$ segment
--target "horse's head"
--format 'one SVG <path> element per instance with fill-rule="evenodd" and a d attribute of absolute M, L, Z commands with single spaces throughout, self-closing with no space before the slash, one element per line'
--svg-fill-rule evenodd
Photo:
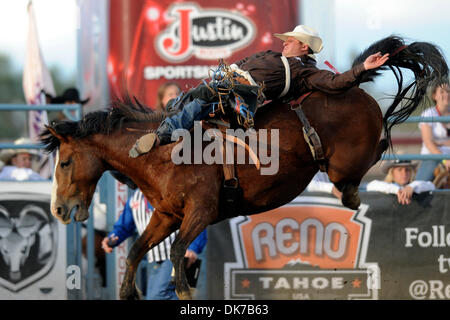
<path fill-rule="evenodd" d="M 59 140 L 53 144 L 59 145 L 55 162 L 51 200 L 51 214 L 64 224 L 71 223 L 71 211 L 75 210 L 74 217 L 75 221 L 85 221 L 89 216 L 89 207 L 98 181 L 104 170 L 102 161 L 93 154 L 88 152 L 85 145 L 81 139 L 66 135 L 60 134 L 55 128 L 46 127 L 53 138 Z"/>
<path fill-rule="evenodd" d="M 104 171 L 111 170 L 114 177 L 128 185 L 132 188 L 136 187 L 135 183 L 129 178 L 116 170 L 115 166 L 111 164 L 111 160 L 115 160 L 116 164 L 121 164 L 119 158 L 123 158 L 121 167 L 128 167 L 128 163 L 123 162 L 128 160 L 128 150 L 137 137 L 136 133 L 126 130 L 121 130 L 124 123 L 131 127 L 143 129 L 151 128 L 155 129 L 164 118 L 164 113 L 149 113 L 149 109 L 141 105 L 137 100 L 135 105 L 127 95 L 123 100 L 114 101 L 111 108 L 88 113 L 79 121 L 63 121 L 55 123 L 50 126 L 46 126 L 46 130 L 41 133 L 41 141 L 45 146 L 46 151 L 50 152 L 57 151 L 53 180 L 53 187 L 51 199 L 51 214 L 64 224 L 70 223 L 72 210 L 76 210 L 74 217 L 76 221 L 85 221 L 89 215 L 88 209 L 98 181 Z M 127 151 L 121 150 L 128 142 Z"/>

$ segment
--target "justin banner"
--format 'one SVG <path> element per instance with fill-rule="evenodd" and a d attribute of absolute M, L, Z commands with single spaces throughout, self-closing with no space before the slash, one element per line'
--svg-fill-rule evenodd
<path fill-rule="evenodd" d="M 274 37 L 272 33 L 289 31 L 298 23 L 297 1 L 279 0 L 258 1 L 254 0 L 226 1 L 214 0 L 205 0 L 188 2 L 167 0 L 156 1 L 152 0 L 135 0 L 131 1 L 111 0 L 110 11 L 110 45 L 108 63 L 108 74 L 112 96 L 121 96 L 125 90 L 141 99 L 153 109 L 156 103 L 158 87 L 167 82 L 177 82 L 184 90 L 200 84 L 201 79 L 207 78 L 210 70 L 218 64 L 218 58 L 230 63 L 263 50 L 282 50 L 282 42 Z"/>

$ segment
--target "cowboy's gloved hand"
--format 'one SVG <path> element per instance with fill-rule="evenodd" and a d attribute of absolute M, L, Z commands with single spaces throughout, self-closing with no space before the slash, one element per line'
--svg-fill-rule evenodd
<path fill-rule="evenodd" d="M 365 70 L 368 70 L 377 68 L 383 65 L 389 58 L 389 54 L 387 52 L 385 55 L 381 55 L 381 52 L 376 52 L 378 53 L 373 54 L 366 58 L 366 59 L 364 62 L 364 66 Z"/>

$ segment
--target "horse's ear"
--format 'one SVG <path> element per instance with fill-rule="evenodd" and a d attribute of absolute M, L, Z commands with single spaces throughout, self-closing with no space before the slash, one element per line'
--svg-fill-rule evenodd
<path fill-rule="evenodd" d="M 56 131 L 53 127 L 46 125 L 45 124 L 46 129 L 55 137 L 59 140 L 65 142 L 68 140 L 63 136 L 57 133 Z"/>

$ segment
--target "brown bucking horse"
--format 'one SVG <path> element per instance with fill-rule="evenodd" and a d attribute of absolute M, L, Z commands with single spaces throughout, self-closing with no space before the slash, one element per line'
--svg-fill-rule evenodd
<path fill-rule="evenodd" d="M 120 293 L 122 299 L 138 298 L 139 294 L 135 284 L 135 277 L 138 264 L 147 252 L 178 228 L 179 233 L 172 245 L 170 257 L 175 269 L 176 291 L 180 298 L 191 298 L 185 274 L 183 257 L 188 246 L 208 225 L 229 217 L 220 205 L 221 191 L 224 176 L 222 164 L 173 164 L 171 153 L 176 143 L 155 148 L 148 153 L 135 159 L 129 158 L 128 151 L 147 128 L 155 129 L 165 115 L 153 114 L 145 121 L 140 107 L 129 99 L 114 103 L 108 110 L 86 114 L 79 122 L 65 121 L 50 125 L 42 134 L 42 142 L 49 152 L 57 150 L 57 157 L 53 180 L 53 187 L 51 208 L 52 214 L 64 224 L 70 223 L 72 210 L 75 221 L 85 221 L 89 215 L 88 209 L 98 180 L 106 170 L 115 170 L 128 177 L 139 187 L 155 209 L 147 228 L 131 248 L 127 260 L 127 269 Z M 368 56 L 379 51 L 390 54 L 390 58 L 384 66 L 377 70 L 365 72 L 360 82 L 370 81 L 382 69 L 390 68 L 396 76 L 399 90 L 384 117 L 376 101 L 361 89 L 355 87 L 342 94 L 330 96 L 316 91 L 303 104 L 303 111 L 321 138 L 327 164 L 327 172 L 330 179 L 343 194 L 342 203 L 355 210 L 359 205 L 358 187 L 363 176 L 379 159 L 390 143 L 390 130 L 392 126 L 405 120 L 419 105 L 430 82 L 448 76 L 448 67 L 439 49 L 432 44 L 417 42 L 406 45 L 400 37 L 391 36 L 372 45 L 357 58 L 354 63 L 361 63 Z M 230 216 L 258 214 L 279 207 L 291 201 L 303 191 L 318 170 L 318 164 L 314 161 L 301 129 L 301 123 L 288 104 L 278 101 L 274 101 L 258 110 L 255 120 L 255 129 L 258 134 L 259 129 L 279 130 L 279 141 L 277 146 L 279 165 L 278 172 L 273 175 L 262 175 L 253 164 L 236 164 L 236 173 L 243 191 L 239 209 Z M 402 67 L 414 72 L 414 81 L 404 89 Z M 386 136 L 380 140 L 383 127 Z"/>

